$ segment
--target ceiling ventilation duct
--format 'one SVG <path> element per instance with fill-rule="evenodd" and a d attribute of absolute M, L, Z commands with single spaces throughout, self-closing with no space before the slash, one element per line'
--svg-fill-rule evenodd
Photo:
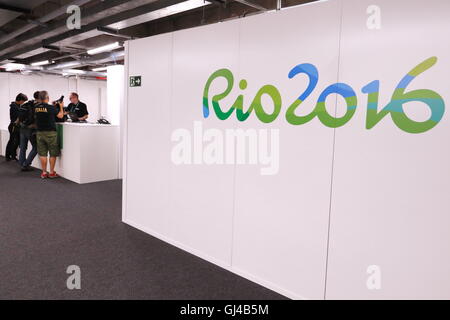
<path fill-rule="evenodd" d="M 211 4 L 212 3 L 204 0 L 188 0 L 183 2 L 176 4 L 160 9 L 143 14 L 135 17 L 118 22 L 113 24 L 107 26 L 114 29 L 119 30 L 140 24 L 172 15 L 201 7 Z"/>
<path fill-rule="evenodd" d="M 100 65 L 109 63 L 114 62 L 123 58 L 125 54 L 124 50 L 111 53 L 103 53 L 89 58 L 85 58 L 75 61 L 65 62 L 49 66 L 44 70 L 53 70 L 72 69 L 78 67 L 93 65 Z"/>

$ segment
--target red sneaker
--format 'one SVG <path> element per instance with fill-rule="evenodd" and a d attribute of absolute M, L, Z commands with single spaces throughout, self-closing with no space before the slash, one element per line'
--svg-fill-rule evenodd
<path fill-rule="evenodd" d="M 48 178 L 48 173 L 46 172 L 42 172 L 40 176 L 42 178 L 40 179 L 44 179 Z"/>
<path fill-rule="evenodd" d="M 55 172 L 51 173 L 47 176 L 51 179 L 57 178 L 60 176 Z"/>

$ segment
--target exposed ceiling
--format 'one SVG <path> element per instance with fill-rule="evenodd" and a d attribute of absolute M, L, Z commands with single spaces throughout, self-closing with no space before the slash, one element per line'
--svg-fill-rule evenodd
<path fill-rule="evenodd" d="M 114 64 L 122 64 L 124 57 L 122 45 L 124 41 L 227 20 L 278 8 L 301 4 L 319 0 L 50 0 L 0 0 L 0 72 L 45 73 L 61 74 L 67 76 L 104 77 L 105 73 L 92 70 Z M 80 9 L 81 29 L 69 29 L 67 23 L 74 11 L 67 13 L 68 7 L 74 5 Z M 95 54 L 88 54 L 88 50 L 111 44 L 116 42 L 120 45 Z M 48 60 L 48 63 L 37 66 L 31 64 Z"/>

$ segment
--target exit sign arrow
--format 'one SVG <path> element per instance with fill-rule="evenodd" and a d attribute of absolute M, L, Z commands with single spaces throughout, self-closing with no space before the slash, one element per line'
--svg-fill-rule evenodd
<path fill-rule="evenodd" d="M 130 76 L 130 87 L 140 87 L 142 82 L 141 77 L 142 76 Z"/>

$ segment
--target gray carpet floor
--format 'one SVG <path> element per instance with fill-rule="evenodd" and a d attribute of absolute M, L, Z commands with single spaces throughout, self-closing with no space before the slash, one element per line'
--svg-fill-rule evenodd
<path fill-rule="evenodd" d="M 0 299 L 285 299 L 280 295 L 148 235 L 121 222 L 121 181 L 112 181 L 81 185 L 63 179 L 41 180 L 37 171 L 22 173 L 15 162 L 6 162 L 0 156 Z M 81 269 L 81 290 L 69 290 L 66 286 L 67 275 L 66 270 L 69 265 L 78 265 Z"/>

